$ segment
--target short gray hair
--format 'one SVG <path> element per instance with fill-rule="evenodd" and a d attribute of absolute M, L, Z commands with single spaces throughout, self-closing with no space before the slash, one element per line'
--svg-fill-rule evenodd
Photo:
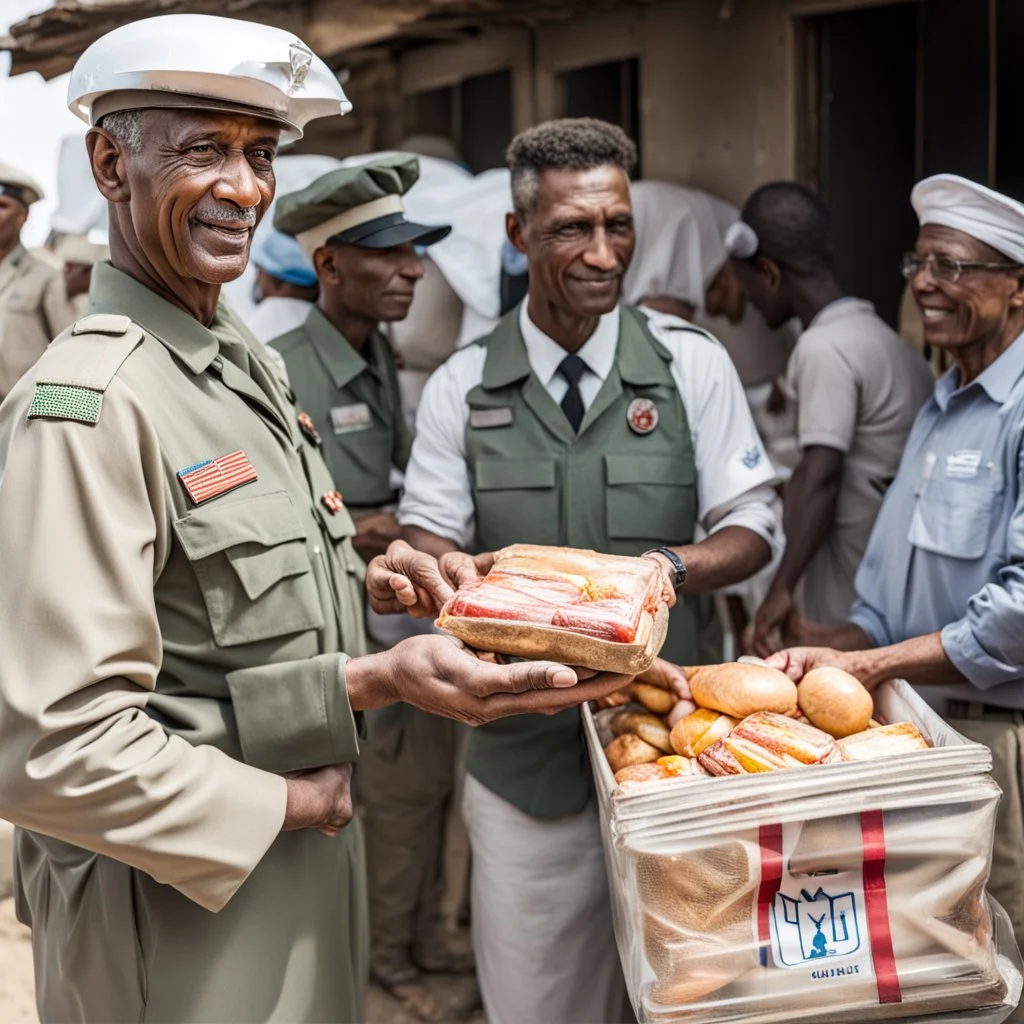
<path fill-rule="evenodd" d="M 127 152 L 133 155 L 138 155 L 142 148 L 142 119 L 140 110 L 126 110 L 108 114 L 104 116 L 97 122 L 97 126 L 105 130 L 122 145 Z"/>
<path fill-rule="evenodd" d="M 540 173 L 547 169 L 587 170 L 607 165 L 618 166 L 629 178 L 637 164 L 637 147 L 621 128 L 603 120 L 592 118 L 562 118 L 548 121 L 526 130 L 514 138 L 506 153 L 506 159 L 511 172 L 511 184 L 514 209 L 524 217 L 536 208 Z"/>

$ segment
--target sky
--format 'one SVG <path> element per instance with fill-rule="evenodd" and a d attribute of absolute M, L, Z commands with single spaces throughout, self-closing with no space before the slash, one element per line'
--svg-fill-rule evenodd
<path fill-rule="evenodd" d="M 46 192 L 46 197 L 32 206 L 22 237 L 28 247 L 40 245 L 47 235 L 51 217 L 57 205 L 57 164 L 61 140 L 67 136 L 83 136 L 86 126 L 66 109 L 67 74 L 47 83 L 35 72 L 9 77 L 10 54 L 0 52 L 0 161 L 13 164 L 31 174 Z M 47 0 L 0 0 L 0 34 L 6 34 L 10 25 L 53 5 Z"/>

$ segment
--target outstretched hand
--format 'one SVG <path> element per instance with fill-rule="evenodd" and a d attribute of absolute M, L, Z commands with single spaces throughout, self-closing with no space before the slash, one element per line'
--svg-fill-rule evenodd
<path fill-rule="evenodd" d="M 367 567 L 366 585 L 370 607 L 379 614 L 396 614 L 405 612 L 416 618 L 436 617 L 445 602 L 455 591 L 442 574 L 436 559 L 427 553 L 418 551 L 400 539 L 390 544 L 385 554 L 376 556 Z"/>

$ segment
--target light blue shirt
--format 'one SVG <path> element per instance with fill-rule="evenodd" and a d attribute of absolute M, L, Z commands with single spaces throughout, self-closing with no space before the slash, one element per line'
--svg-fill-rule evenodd
<path fill-rule="evenodd" d="M 964 388 L 959 387 L 959 371 L 954 367 L 936 383 L 933 395 L 923 406 L 911 431 L 896 478 L 886 494 L 855 582 L 858 599 L 850 616 L 880 647 L 939 630 L 946 655 L 970 683 L 924 688 L 929 696 L 975 700 L 1007 708 L 1024 709 L 1024 452 L 1024 334 L 987 369 Z"/>

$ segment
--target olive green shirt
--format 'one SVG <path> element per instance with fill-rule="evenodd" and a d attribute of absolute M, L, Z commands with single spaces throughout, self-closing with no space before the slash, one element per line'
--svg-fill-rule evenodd
<path fill-rule="evenodd" d="M 404 418 L 394 356 L 386 337 L 374 329 L 361 352 L 355 349 L 317 307 L 313 307 L 303 325 L 269 342 L 284 358 L 290 383 L 303 409 L 312 419 L 323 445 L 322 454 L 350 509 L 376 509 L 397 499 L 390 479 L 392 467 L 404 471 L 411 451 L 411 435 Z"/>

